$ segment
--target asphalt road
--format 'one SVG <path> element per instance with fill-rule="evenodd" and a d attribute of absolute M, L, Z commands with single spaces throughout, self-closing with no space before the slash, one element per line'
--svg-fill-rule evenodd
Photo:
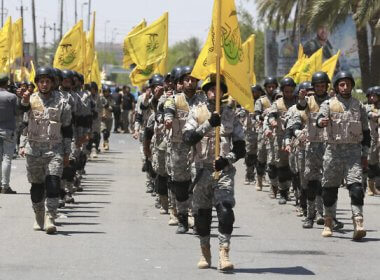
<path fill-rule="evenodd" d="M 316 226 L 312 229 L 306 230 L 301 227 L 301 218 L 296 216 L 294 201 L 282 207 L 268 197 L 268 187 L 262 192 L 255 191 L 253 186 L 243 186 L 244 170 L 242 163 L 237 164 L 235 222 L 230 255 L 235 267 L 234 273 L 222 274 L 216 268 L 218 259 L 217 224 L 214 212 L 212 247 L 212 269 L 198 270 L 196 266 L 200 255 L 198 239 L 190 233 L 185 235 L 175 235 L 175 227 L 167 226 L 168 216 L 160 214 L 154 207 L 154 199 L 145 192 L 138 145 L 129 135 L 111 134 L 111 151 L 101 154 L 97 160 L 88 163 L 84 184 L 85 191 L 74 196 L 77 202 L 61 211 L 64 216 L 58 220 L 58 234 L 52 235 L 32 231 L 33 213 L 29 196 L 29 185 L 26 180 L 24 159 L 15 159 L 12 171 L 12 187 L 18 191 L 17 195 L 0 195 L 0 279 L 147 279 L 335 279 L 380 279 L 380 260 L 380 197 L 366 197 L 365 216 L 366 238 L 360 242 L 352 242 L 352 224 L 347 190 L 339 189 L 338 218 L 346 224 L 344 230 L 334 233 L 334 237 L 326 239 L 321 237 L 322 226 Z"/>

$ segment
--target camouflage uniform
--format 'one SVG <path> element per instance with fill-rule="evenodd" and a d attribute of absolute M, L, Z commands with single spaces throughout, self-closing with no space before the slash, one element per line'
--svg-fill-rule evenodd
<path fill-rule="evenodd" d="M 272 179 L 278 179 L 279 184 L 278 185 L 280 193 L 282 198 L 287 198 L 287 194 L 291 183 L 292 178 L 292 174 L 289 167 L 289 160 L 287 152 L 283 150 L 284 146 L 283 139 L 284 139 L 285 129 L 286 114 L 289 108 L 295 104 L 295 99 L 293 98 L 289 100 L 282 97 L 282 98 L 276 100 L 272 105 L 267 120 L 264 124 L 264 132 L 268 130 L 273 131 L 273 143 L 269 152 L 270 154 L 274 154 L 275 162 L 275 176 L 272 175 Z M 277 128 L 273 128 L 269 125 L 273 120 L 277 121 Z"/>
<path fill-rule="evenodd" d="M 266 95 L 260 97 L 255 103 L 255 113 L 257 124 L 257 160 L 258 158 L 257 167 L 257 174 L 260 179 L 264 176 L 265 172 L 266 164 L 268 164 L 268 175 L 271 181 L 271 186 L 277 187 L 278 183 L 274 164 L 274 158 L 271 159 L 268 153 L 272 144 L 273 147 L 273 139 L 268 139 L 264 136 L 264 132 L 263 125 L 265 118 L 268 114 L 275 97 L 274 95 L 272 96 Z"/>
<path fill-rule="evenodd" d="M 168 98 L 165 103 L 164 107 L 165 117 L 165 122 L 170 121 L 172 122 L 172 127 L 168 136 L 168 171 L 171 181 L 172 189 L 175 195 L 179 222 L 187 227 L 188 212 L 189 206 L 189 193 L 191 186 L 191 182 L 190 149 L 188 145 L 183 142 L 183 128 L 186 122 L 190 110 L 199 104 L 202 104 L 206 102 L 206 97 L 203 92 L 196 92 L 190 99 L 183 93 L 178 93 Z"/>
<path fill-rule="evenodd" d="M 102 106 L 101 117 L 101 128 L 100 128 L 103 135 L 103 146 L 105 144 L 104 143 L 108 143 L 108 140 L 110 136 L 110 132 L 112 128 L 113 119 L 112 110 L 113 102 L 114 102 L 111 96 L 107 96 L 107 97 L 102 95 L 100 98 Z"/>
<path fill-rule="evenodd" d="M 139 132 L 140 150 L 142 158 L 143 170 L 146 174 L 146 186 L 148 192 L 152 192 L 154 185 L 153 179 L 147 171 L 146 173 L 146 168 L 149 163 L 146 159 L 144 152 L 143 142 L 144 136 L 144 132 L 148 119 L 152 112 L 149 105 L 150 99 L 145 98 L 146 93 L 144 93 L 138 97 L 135 109 L 136 118 L 135 119 L 135 126 L 134 128 L 135 132 Z"/>
<path fill-rule="evenodd" d="M 366 106 L 369 121 L 369 125 L 371 133 L 371 146 L 369 150 L 368 161 L 368 183 L 375 185 L 377 180 L 380 176 L 379 155 L 379 120 L 380 110 L 375 104 L 371 104 Z"/>
<path fill-rule="evenodd" d="M 362 182 L 362 171 L 361 158 L 367 156 L 370 143 L 370 136 L 367 115 L 364 106 L 356 99 L 352 97 L 345 99 L 339 95 L 321 104 L 317 121 L 319 127 L 321 118 L 330 118 L 330 123 L 326 130 L 327 132 L 327 143 L 323 159 L 323 173 L 322 182 L 325 217 L 335 217 L 336 211 L 336 204 L 339 186 L 345 181 L 350 194 L 352 213 L 353 217 L 363 217 L 364 192 Z"/>
<path fill-rule="evenodd" d="M 49 98 L 38 92 L 31 95 L 29 104 L 22 104 L 28 111 L 28 116 L 27 139 L 25 148 L 26 158 L 27 177 L 32 186 L 30 192 L 35 212 L 40 212 L 44 211 L 44 200 L 46 203 L 46 213 L 50 218 L 54 219 L 58 205 L 58 198 L 60 191 L 60 180 L 63 169 L 63 155 L 70 155 L 71 149 L 70 147 L 72 134 L 71 121 L 71 111 L 69 106 L 58 91 L 53 91 Z"/>
<path fill-rule="evenodd" d="M 306 143 L 305 156 L 305 178 L 307 178 L 307 208 L 308 206 L 307 215 L 308 219 L 314 219 L 316 209 L 319 216 L 323 216 L 322 187 L 323 157 L 325 149 L 326 133 L 326 129 L 321 129 L 316 126 L 316 122 L 320 107 L 322 103 L 329 99 L 328 93 L 322 96 L 315 95 L 303 100 L 299 100 L 297 106 L 299 110 L 303 111 L 306 116 L 302 118 L 301 114 L 296 122 L 300 127 L 303 122 L 307 131 L 307 136 L 308 142 Z"/>
<path fill-rule="evenodd" d="M 253 182 L 255 179 L 255 168 L 257 165 L 257 155 L 258 139 L 258 135 L 256 125 L 257 122 L 255 118 L 255 113 L 251 113 L 241 108 L 237 113 L 238 117 L 239 117 L 244 129 L 246 146 L 246 151 L 247 153 L 245 158 L 246 172 L 246 183 Z"/>
<path fill-rule="evenodd" d="M 220 132 L 221 138 L 221 156 L 228 161 L 227 166 L 220 172 L 220 176 L 216 181 L 213 176 L 214 169 L 213 165 L 215 158 L 215 131 L 208 120 L 213 109 L 208 109 L 206 104 L 200 104 L 193 107 L 185 124 L 183 137 L 186 144 L 193 146 L 194 152 L 194 160 L 196 171 L 193 194 L 193 209 L 196 214 L 195 219 L 195 223 L 200 239 L 201 246 L 209 246 L 212 215 L 212 207 L 216 206 L 219 223 L 219 242 L 221 246 L 229 247 L 230 240 L 234 221 L 234 214 L 232 209 L 235 205 L 234 190 L 234 178 L 236 170 L 232 164 L 245 156 L 245 152 L 244 131 L 240 122 L 234 111 L 230 106 L 226 105 L 222 107 Z"/>

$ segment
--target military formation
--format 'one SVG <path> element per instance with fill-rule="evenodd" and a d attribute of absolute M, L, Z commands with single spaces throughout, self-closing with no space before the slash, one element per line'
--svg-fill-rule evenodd
<path fill-rule="evenodd" d="M 145 174 L 145 191 L 153 196 L 160 215 L 168 214 L 168 225 L 176 227 L 175 234 L 185 234 L 190 230 L 199 237 L 199 249 L 201 257 L 196 266 L 200 269 L 210 268 L 212 256 L 210 244 L 212 213 L 215 208 L 218 224 L 219 255 L 218 268 L 223 271 L 233 270 L 234 266 L 229 256 L 233 226 L 235 221 L 234 208 L 236 204 L 234 193 L 236 169 L 233 165 L 239 160 L 245 161 L 245 185 L 254 185 L 257 192 L 269 187 L 270 199 L 277 199 L 280 206 L 294 201 L 303 228 L 310 229 L 316 223 L 324 226 L 321 236 L 328 237 L 344 226 L 336 217 L 339 187 L 347 189 L 351 200 L 353 240 L 360 240 L 366 236 L 363 211 L 365 193 L 371 196 L 380 194 L 376 182 L 380 175 L 379 154 L 380 86 L 368 88 L 365 105 L 352 96 L 355 85 L 354 79 L 348 71 L 337 72 L 332 81 L 325 72 L 315 72 L 310 80 L 297 85 L 292 78 L 286 77 L 279 81 L 274 77 L 266 77 L 262 86 L 258 84 L 251 87 L 254 103 L 254 112 L 249 112 L 231 99 L 224 77 L 220 77 L 221 99 L 216 98 L 217 78 L 214 72 L 202 82 L 192 76 L 192 66 L 176 67 L 165 76 L 155 73 L 143 87 L 135 103 L 129 87 L 117 88 L 113 94 L 109 85 L 85 84 L 83 76 L 75 71 L 44 67 L 37 69 L 34 83 L 21 83 L 17 89 L 10 87 L 6 76 L 0 76 L 0 137 L 2 148 L 2 193 L 16 193 L 10 187 L 10 164 L 15 148 L 19 155 L 26 158 L 27 179 L 31 185 L 30 194 L 35 220 L 33 228 L 51 234 L 57 231 L 55 220 L 59 215 L 59 209 L 74 201 L 74 193 L 84 191 L 81 182 L 87 160 L 97 158 L 99 152 L 109 150 L 111 131 L 130 133 L 140 144 L 142 170 Z M 215 154 L 215 147 L 219 147 L 219 153 Z"/>
<path fill-rule="evenodd" d="M 210 235 L 213 209 L 215 209 L 218 222 L 219 260 L 219 270 L 226 271 L 234 269 L 229 253 L 235 217 L 234 179 L 236 171 L 234 164 L 240 159 L 245 160 L 245 185 L 254 185 L 257 191 L 262 191 L 264 187 L 269 187 L 270 199 L 278 199 L 278 205 L 284 205 L 293 200 L 297 210 L 297 216 L 302 217 L 302 227 L 309 230 L 316 223 L 324 226 L 321 236 L 328 237 L 344 226 L 336 217 L 339 187 L 347 189 L 351 200 L 353 230 L 353 240 L 360 240 L 366 236 L 363 219 L 363 209 L 365 193 L 371 196 L 380 194 L 375 183 L 380 174 L 379 163 L 379 129 L 380 87 L 373 87 L 368 90 L 365 105 L 353 97 L 355 82 L 351 73 L 345 71 L 337 72 L 332 81 L 326 73 L 320 71 L 313 74 L 311 80 L 296 84 L 292 78 L 286 77 L 279 81 L 274 77 L 265 78 L 263 85 L 252 85 L 251 89 L 254 101 L 254 111 L 250 112 L 240 106 L 228 94 L 228 87 L 221 75 L 221 87 L 220 114 L 216 110 L 216 74 L 211 74 L 202 82 L 191 76 L 192 66 L 176 67 L 164 77 L 156 73 L 144 87 L 136 105 L 135 139 L 139 140 L 141 145 L 142 171 L 146 173 L 146 191 L 156 198 L 156 206 L 161 214 L 168 214 L 168 224 L 177 226 L 175 234 L 185 234 L 191 229 L 199 237 L 201 257 L 197 265 L 200 269 L 211 268 Z M 215 148 L 218 140 L 220 144 L 220 156 L 216 157 Z M 217 140 L 216 127 L 221 131 Z"/>

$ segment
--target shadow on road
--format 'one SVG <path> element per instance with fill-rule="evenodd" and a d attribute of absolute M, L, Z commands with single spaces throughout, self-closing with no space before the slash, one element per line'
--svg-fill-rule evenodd
<path fill-rule="evenodd" d="M 57 232 L 56 235 L 62 235 L 67 236 L 79 234 L 106 234 L 106 232 L 96 231 L 67 231 L 61 230 Z"/>
<path fill-rule="evenodd" d="M 292 267 L 278 267 L 258 268 L 240 268 L 234 269 L 234 271 L 230 273 L 233 274 L 242 273 L 263 274 L 270 273 L 274 274 L 295 275 L 314 275 L 316 274 L 312 271 L 307 269 L 301 266 L 296 266 Z"/>

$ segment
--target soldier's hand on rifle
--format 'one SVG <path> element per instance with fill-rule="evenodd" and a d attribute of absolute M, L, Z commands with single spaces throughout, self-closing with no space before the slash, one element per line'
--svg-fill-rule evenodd
<path fill-rule="evenodd" d="M 21 157 L 25 157 L 25 148 L 24 147 L 20 147 L 19 150 L 19 154 Z"/>
<path fill-rule="evenodd" d="M 210 116 L 209 122 L 212 127 L 216 127 L 221 125 L 221 119 L 220 114 L 217 113 L 217 112 L 213 112 L 215 113 L 212 113 L 211 118 Z"/>
<path fill-rule="evenodd" d="M 30 100 L 30 97 L 31 93 L 29 91 L 25 91 L 22 96 L 22 103 L 28 104 Z"/>
<path fill-rule="evenodd" d="M 276 120 L 272 120 L 270 123 L 272 127 L 273 128 L 277 127 L 277 121 Z"/>

